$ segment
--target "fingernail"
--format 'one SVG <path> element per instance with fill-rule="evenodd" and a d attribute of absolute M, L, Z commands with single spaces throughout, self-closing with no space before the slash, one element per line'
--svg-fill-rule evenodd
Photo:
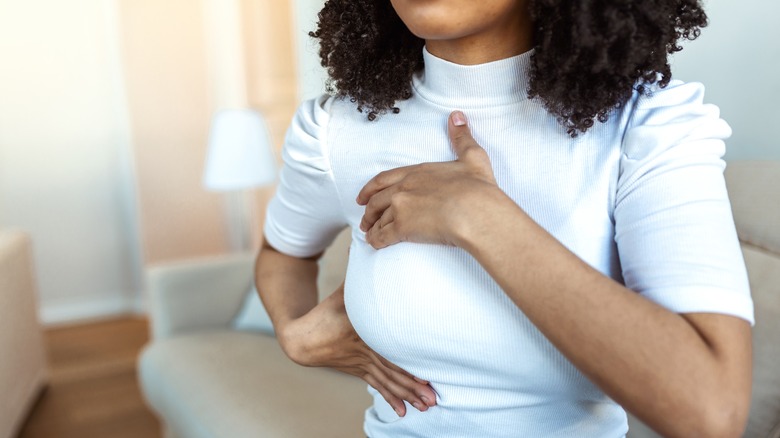
<path fill-rule="evenodd" d="M 403 416 L 403 413 L 400 408 L 394 408 L 395 411 L 398 416 L 401 417 Z"/>
<path fill-rule="evenodd" d="M 413 405 L 418 411 L 422 411 L 423 409 L 422 405 L 420 403 L 416 402 L 414 402 Z"/>
<path fill-rule="evenodd" d="M 421 396 L 422 401 L 427 405 L 431 405 L 430 400 L 425 396 Z"/>
<path fill-rule="evenodd" d="M 461 111 L 456 111 L 452 114 L 453 124 L 456 126 L 462 126 L 466 125 L 466 121 L 465 116 Z"/>

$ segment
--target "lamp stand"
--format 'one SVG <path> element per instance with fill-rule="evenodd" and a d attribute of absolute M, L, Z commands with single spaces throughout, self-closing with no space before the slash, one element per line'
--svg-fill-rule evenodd
<path fill-rule="evenodd" d="M 245 190 L 225 192 L 225 202 L 226 224 L 227 225 L 230 248 L 234 252 L 245 252 L 255 250 L 254 245 L 254 225 L 255 221 L 253 204 L 249 198 L 249 191 Z"/>

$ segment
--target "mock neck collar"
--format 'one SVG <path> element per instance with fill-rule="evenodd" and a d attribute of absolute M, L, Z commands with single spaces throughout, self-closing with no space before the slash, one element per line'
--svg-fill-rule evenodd
<path fill-rule="evenodd" d="M 515 103 L 527 99 L 528 75 L 532 50 L 512 57 L 477 65 L 461 65 L 433 56 L 424 46 L 423 50 L 424 70 L 413 77 L 413 85 L 415 92 L 425 99 L 443 106 L 465 109 Z"/>

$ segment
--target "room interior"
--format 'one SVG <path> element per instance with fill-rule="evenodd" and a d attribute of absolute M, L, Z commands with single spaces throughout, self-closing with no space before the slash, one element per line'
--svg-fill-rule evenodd
<path fill-rule="evenodd" d="M 264 421 L 267 436 L 297 436 L 306 424 L 327 424 L 318 436 L 360 436 L 361 409 L 368 404 L 363 383 L 327 370 L 303 369 L 285 360 L 259 312 L 239 325 L 241 310 L 253 306 L 249 266 L 260 241 L 265 206 L 273 193 L 273 169 L 268 181 L 222 185 L 205 181 L 218 114 L 233 110 L 262 116 L 258 136 L 269 141 L 259 153 L 278 167 L 285 131 L 299 102 L 323 93 L 325 74 L 317 61 L 316 46 L 307 35 L 324 0 L 100 0 L 15 2 L 0 0 L 0 138 L 0 363 L 0 436 L 163 436 L 170 437 L 257 436 L 241 422 Z M 754 394 L 762 398 L 746 437 L 780 437 L 780 374 L 768 364 L 780 357 L 778 318 L 780 314 L 780 166 L 780 152 L 770 126 L 780 111 L 773 99 L 780 91 L 774 74 L 780 66 L 780 35 L 771 18 L 780 7 L 751 0 L 738 4 L 710 2 L 710 24 L 700 39 L 674 57 L 674 75 L 706 84 L 708 101 L 718 104 L 734 131 L 725 157 L 735 215 L 755 290 L 762 290 L 760 358 Z M 231 384 L 275 394 L 293 387 L 286 409 L 272 408 L 244 393 L 232 400 L 242 420 L 224 423 L 187 404 L 171 403 L 170 392 L 187 383 L 168 368 L 173 354 L 218 358 L 192 373 L 226 373 Z M 332 290 L 343 278 L 346 237 L 342 235 L 322 263 L 321 292 Z M 275 379 L 231 375 L 221 347 L 241 350 Z M 97 387 L 118 374 L 128 377 L 119 393 Z M 200 330 L 213 337 L 210 342 L 173 342 Z M 77 407 L 86 399 L 107 407 L 104 416 Z M 128 342 L 122 350 L 95 332 Z M 138 399 L 132 407 L 117 400 L 127 394 Z M 632 437 L 653 436 L 638 424 Z M 42 407 L 53 420 L 39 420 L 35 412 Z M 321 392 L 307 393 L 297 385 L 321 387 Z M 46 404 L 47 397 L 61 397 L 62 404 Z M 122 414 L 145 411 L 122 421 Z M 197 399 L 185 391 L 175 397 Z M 324 396 L 338 392 L 338 402 Z M 88 389 L 74 390 L 74 381 Z M 292 412 L 307 412 L 303 420 Z M 214 300 L 215 289 L 225 294 Z"/>

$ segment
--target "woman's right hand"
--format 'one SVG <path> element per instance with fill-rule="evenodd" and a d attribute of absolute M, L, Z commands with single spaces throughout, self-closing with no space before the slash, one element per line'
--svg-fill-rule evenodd
<path fill-rule="evenodd" d="M 302 317 L 287 322 L 279 332 L 279 341 L 286 354 L 295 362 L 303 366 L 320 367 L 330 367 L 361 378 L 378 391 L 393 408 L 399 416 L 404 416 L 406 411 L 403 401 L 407 401 L 420 411 L 425 411 L 436 403 L 436 394 L 427 382 L 417 378 L 386 360 L 367 346 L 357 334 L 347 316 L 344 301 L 344 284 L 337 290 Z"/>

